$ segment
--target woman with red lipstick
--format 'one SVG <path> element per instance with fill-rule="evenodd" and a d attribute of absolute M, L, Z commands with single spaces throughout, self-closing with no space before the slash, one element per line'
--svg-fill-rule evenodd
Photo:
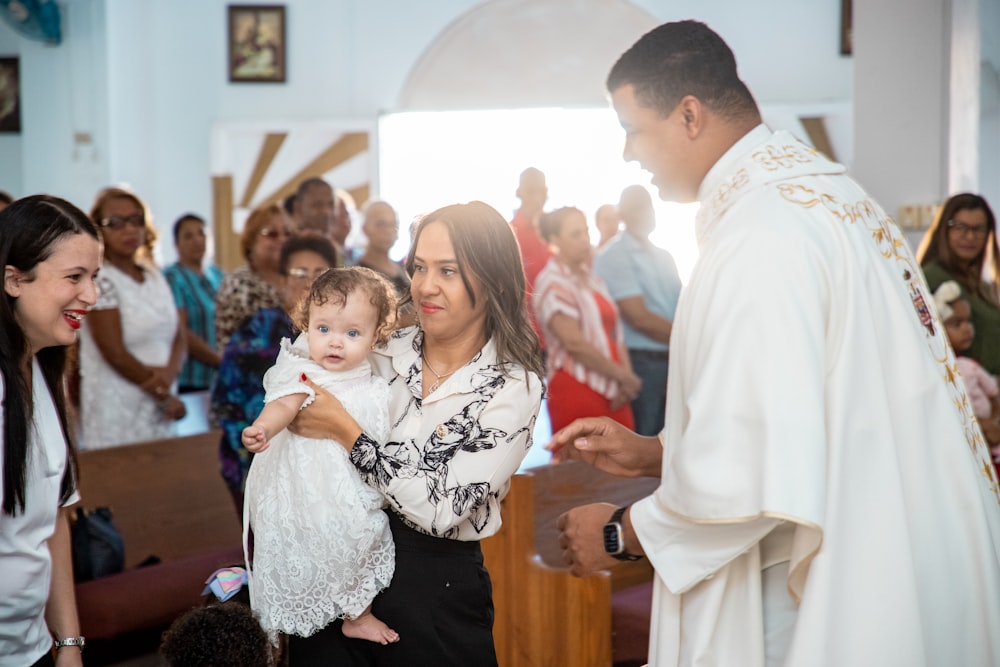
<path fill-rule="evenodd" d="M 75 456 L 68 428 L 63 380 L 67 346 L 75 342 L 81 321 L 97 299 L 95 277 L 102 261 L 98 231 L 83 212 L 64 200 L 42 195 L 23 198 L 0 212 L 0 264 L 4 269 L 4 294 L 0 304 L 0 450 L 3 474 L 0 490 L 0 655 L 2 664 L 80 666 L 84 640 L 80 633 L 75 600 L 67 507 L 78 502 L 75 475 Z"/>
<path fill-rule="evenodd" d="M 421 219 L 406 264 L 411 277 L 410 297 L 418 315 L 418 325 L 399 330 L 368 357 L 375 373 L 389 381 L 391 432 L 384 443 L 366 433 L 333 396 L 317 387 L 315 404 L 301 411 L 290 429 L 302 435 L 353 444 L 349 457 L 365 481 L 382 493 L 396 549 L 396 570 L 389 588 L 376 597 L 371 611 L 401 636 L 400 642 L 383 645 L 344 637 L 338 621 L 309 638 L 289 638 L 290 665 L 497 665 L 492 633 L 493 609 L 490 580 L 478 541 L 496 533 L 501 526 L 500 504 L 528 448 L 543 392 L 538 340 L 526 317 L 524 272 L 514 234 L 502 215 L 481 201 L 444 207 Z"/>
<path fill-rule="evenodd" d="M 988 203 L 980 194 L 963 193 L 951 196 L 942 206 L 932 226 L 927 230 L 916 255 L 932 293 L 947 280 L 955 280 L 961 287 L 962 297 L 970 304 L 972 322 L 977 334 L 972 344 L 965 354 L 978 362 L 992 375 L 1000 374 L 1000 302 L 997 291 L 1000 280 L 1000 259 L 996 242 L 996 219 Z"/>
<path fill-rule="evenodd" d="M 99 280 L 99 298 L 82 331 L 80 349 L 82 448 L 93 449 L 168 437 L 175 433 L 174 422 L 185 415 L 185 406 L 176 395 L 176 381 L 186 355 L 185 339 L 178 310 L 168 283 L 152 262 L 151 250 L 155 235 L 146 207 L 134 193 L 118 188 L 107 188 L 99 193 L 90 214 L 92 222 L 99 227 L 105 247 L 105 256 Z"/>

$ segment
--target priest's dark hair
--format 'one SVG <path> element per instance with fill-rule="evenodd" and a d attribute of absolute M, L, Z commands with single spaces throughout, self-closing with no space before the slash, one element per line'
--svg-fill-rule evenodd
<path fill-rule="evenodd" d="M 739 77 L 733 52 L 717 33 L 701 22 L 687 20 L 663 24 L 647 33 L 622 55 L 612 68 L 607 79 L 607 90 L 612 93 L 625 85 L 634 85 L 636 98 L 640 104 L 654 109 L 666 118 L 686 95 L 693 96 L 714 113 L 728 120 L 745 120 L 749 118 L 759 118 L 759 109 L 750 91 Z"/>
<path fill-rule="evenodd" d="M 12 516 L 25 511 L 29 432 L 33 419 L 32 390 L 30 376 L 26 369 L 30 367 L 31 343 L 15 316 L 15 299 L 4 290 L 0 303 L 0 371 L 4 385 L 3 410 L 3 495 L 2 514 Z M 34 195 L 17 200 L 0 212 L 0 266 L 11 266 L 29 275 L 52 254 L 55 244 L 67 235 L 86 234 L 99 241 L 100 237 L 97 227 L 83 212 L 65 200 L 46 195 Z M 43 377 L 53 399 L 67 448 L 68 463 L 60 486 L 60 501 L 64 502 L 70 498 L 76 487 L 75 456 L 68 426 L 64 386 L 66 348 L 62 346 L 42 348 L 35 355 Z"/>

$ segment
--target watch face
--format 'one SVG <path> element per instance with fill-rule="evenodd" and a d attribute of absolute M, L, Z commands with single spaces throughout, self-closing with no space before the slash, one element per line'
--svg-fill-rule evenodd
<path fill-rule="evenodd" d="M 603 527 L 604 545 L 605 552 L 611 555 L 616 555 L 622 553 L 623 549 L 623 543 L 620 524 L 616 523 L 608 523 Z"/>

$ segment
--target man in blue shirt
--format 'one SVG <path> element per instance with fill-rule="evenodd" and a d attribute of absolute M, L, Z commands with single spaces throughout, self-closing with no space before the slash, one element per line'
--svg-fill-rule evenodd
<path fill-rule="evenodd" d="M 622 192 L 618 208 L 625 228 L 601 249 L 595 260 L 594 270 L 605 282 L 619 309 L 624 325 L 624 338 L 633 370 L 642 380 L 642 389 L 632 403 L 636 432 L 642 435 L 657 435 L 664 426 L 669 341 L 674 314 L 682 285 L 672 255 L 656 246 L 648 239 L 656 224 L 651 196 L 643 186 L 633 184 Z"/>

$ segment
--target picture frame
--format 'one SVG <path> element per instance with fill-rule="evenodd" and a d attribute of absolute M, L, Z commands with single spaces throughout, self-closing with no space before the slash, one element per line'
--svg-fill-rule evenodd
<path fill-rule="evenodd" d="M 840 54 L 849 56 L 853 53 L 852 37 L 853 19 L 852 0 L 841 0 L 840 46 Z"/>
<path fill-rule="evenodd" d="M 233 83 L 284 83 L 286 79 L 286 26 L 284 5 L 228 5 L 228 80 Z"/>
<path fill-rule="evenodd" d="M 21 133 L 21 97 L 20 90 L 19 57 L 0 57 L 0 133 Z"/>

